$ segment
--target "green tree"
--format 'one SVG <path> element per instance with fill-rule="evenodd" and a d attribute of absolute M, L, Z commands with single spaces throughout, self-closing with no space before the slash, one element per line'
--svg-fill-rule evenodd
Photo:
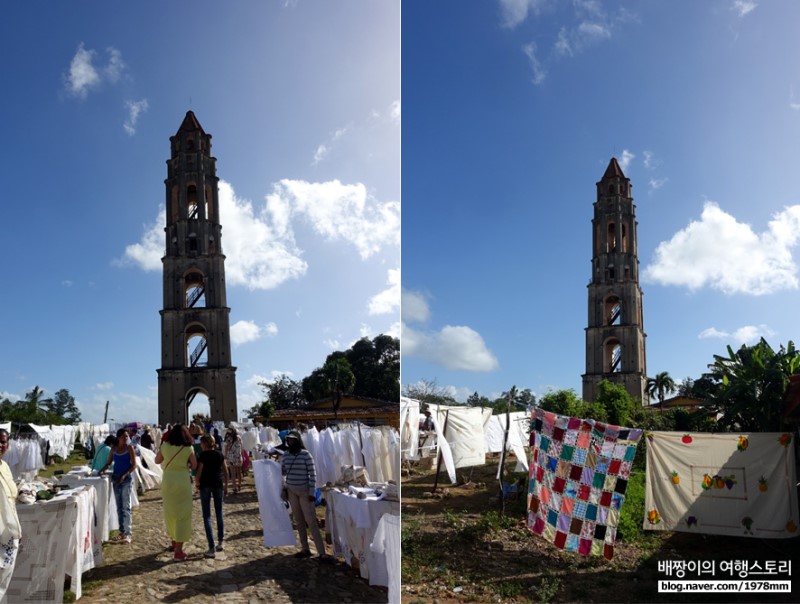
<path fill-rule="evenodd" d="M 337 411 L 341 396 L 352 393 L 356 382 L 355 377 L 346 358 L 341 357 L 328 360 L 323 367 L 316 369 L 307 377 L 303 379 L 302 384 L 303 395 L 309 402 L 331 396 L 334 400 L 334 410 Z"/>
<path fill-rule="evenodd" d="M 605 407 L 597 403 L 588 403 L 579 398 L 573 389 L 561 389 L 563 390 L 550 391 L 539 398 L 537 406 L 547 411 L 558 413 L 564 415 L 578 417 L 585 419 L 592 419 L 603 422 L 607 422 L 607 413 Z"/>
<path fill-rule="evenodd" d="M 676 385 L 673 379 L 670 377 L 668 372 L 660 372 L 653 378 L 648 378 L 646 388 L 649 395 L 658 397 L 659 403 L 663 403 L 666 394 L 673 393 L 676 389 Z"/>
<path fill-rule="evenodd" d="M 472 407 L 490 407 L 494 405 L 487 397 L 479 395 L 480 394 L 476 391 L 468 397 L 465 404 Z"/>
<path fill-rule="evenodd" d="M 728 356 L 715 355 L 714 363 L 709 365 L 710 373 L 720 384 L 714 399 L 722 414 L 718 422 L 721 427 L 731 430 L 752 431 L 778 431 L 783 429 L 782 409 L 789 376 L 800 371 L 800 351 L 796 350 L 793 342 L 789 341 L 786 349 L 782 346 L 776 351 L 763 338 L 753 346 L 742 345 L 736 352 L 728 345 Z"/>
<path fill-rule="evenodd" d="M 354 343 L 352 347 L 343 353 L 344 358 L 349 362 L 351 370 L 355 378 L 355 385 L 352 394 L 358 396 L 377 399 L 386 401 L 399 402 L 400 390 L 400 350 L 399 339 L 381 333 L 371 340 L 365 337 Z"/>
<path fill-rule="evenodd" d="M 49 423 L 57 425 L 74 424 L 81 422 L 81 415 L 74 398 L 70 393 L 68 389 L 62 388 L 56 392 L 53 398 L 44 400 L 44 406 L 47 412 Z"/>
<path fill-rule="evenodd" d="M 601 405 L 605 408 L 607 415 L 607 422 L 615 425 L 624 426 L 630 426 L 636 409 L 639 405 L 633 400 L 623 385 L 614 383 L 607 380 L 601 380 L 597 386 L 597 403 Z"/>
<path fill-rule="evenodd" d="M 262 389 L 265 396 L 265 402 L 272 403 L 274 409 L 296 409 L 307 405 L 307 401 L 303 394 L 302 382 L 291 379 L 287 374 L 282 374 L 270 382 L 260 382 L 259 385 Z"/>

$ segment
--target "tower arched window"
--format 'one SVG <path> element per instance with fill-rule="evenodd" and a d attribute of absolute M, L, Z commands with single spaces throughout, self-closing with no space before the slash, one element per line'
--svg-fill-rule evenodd
<path fill-rule="evenodd" d="M 628 250 L 628 244 L 627 229 L 625 224 L 621 224 L 622 247 L 622 252 L 627 254 Z"/>
<path fill-rule="evenodd" d="M 614 195 L 615 191 L 615 188 L 613 184 L 610 184 L 608 188 L 608 194 L 610 195 Z"/>
<path fill-rule="evenodd" d="M 189 219 L 194 219 L 198 218 L 198 209 L 197 188 L 194 184 L 190 184 L 187 189 L 187 213 Z"/>
<path fill-rule="evenodd" d="M 604 325 L 608 326 L 615 325 L 620 325 L 621 321 L 621 311 L 622 313 L 621 301 L 619 297 L 615 295 L 610 295 L 603 301 L 603 315 Z"/>
<path fill-rule="evenodd" d="M 607 252 L 610 253 L 616 252 L 616 226 L 614 222 L 609 222 L 607 229 Z"/>
<path fill-rule="evenodd" d="M 193 324 L 187 327 L 185 334 L 186 352 L 186 367 L 205 367 L 208 363 L 208 354 L 207 349 L 208 345 L 206 335 L 206 330 L 204 326 L 200 324 Z"/>
<path fill-rule="evenodd" d="M 193 271 L 184 276 L 184 302 L 186 308 L 200 308 L 206 306 L 206 300 L 205 283 L 203 274 L 198 271 Z"/>
<path fill-rule="evenodd" d="M 618 339 L 614 338 L 609 338 L 604 345 L 603 373 L 617 373 L 621 372 L 622 362 L 622 347 Z"/>

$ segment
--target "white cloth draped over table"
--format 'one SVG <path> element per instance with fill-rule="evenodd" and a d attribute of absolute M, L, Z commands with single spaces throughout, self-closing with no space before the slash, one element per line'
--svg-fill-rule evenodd
<path fill-rule="evenodd" d="M 385 514 L 399 516 L 400 510 L 399 502 L 373 498 L 359 499 L 353 493 L 342 493 L 336 490 L 326 492 L 327 507 L 326 512 L 326 532 L 330 533 L 335 555 L 343 557 L 348 565 L 353 565 L 353 559 L 358 560 L 360 576 L 368 580 L 371 585 L 389 586 L 389 576 L 387 568 L 387 553 L 370 548 L 381 517 Z"/>
<path fill-rule="evenodd" d="M 384 514 L 381 518 L 372 540 L 370 547 L 373 552 L 385 555 L 388 576 L 389 604 L 400 604 L 401 562 L 400 555 L 401 549 L 400 516 Z"/>
<path fill-rule="evenodd" d="M 282 481 L 281 466 L 277 462 L 269 460 L 255 460 L 253 464 L 254 478 L 263 530 L 265 547 L 284 546 L 295 545 L 296 541 L 289 512 L 280 497 L 283 482 Z"/>
<path fill-rule="evenodd" d="M 51 500 L 28 505 L 20 504 L 18 510 L 23 536 L 18 557 L 7 594 L 8 602 L 30 601 L 59 604 L 63 601 L 65 573 L 71 576 L 71 589 L 78 599 L 81 595 L 81 576 L 83 572 L 102 564 L 102 549 L 94 546 L 101 539 L 93 520 L 95 509 L 95 489 L 86 486 L 62 494 Z"/>

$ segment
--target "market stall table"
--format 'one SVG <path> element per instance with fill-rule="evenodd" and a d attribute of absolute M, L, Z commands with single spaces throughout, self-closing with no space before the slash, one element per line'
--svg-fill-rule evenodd
<path fill-rule="evenodd" d="M 92 486 L 95 491 L 95 504 L 98 526 L 98 532 L 101 541 L 105 542 L 109 540 L 112 517 L 115 525 L 117 524 L 116 507 L 112 492 L 110 475 L 96 476 L 88 476 L 69 473 L 61 476 L 58 484 L 64 488 L 77 488 L 83 486 Z M 101 552 L 103 550 L 98 546 Z"/>
<path fill-rule="evenodd" d="M 387 514 L 399 516 L 401 503 L 371 496 L 360 500 L 354 492 L 344 493 L 337 490 L 326 491 L 326 533 L 330 533 L 335 556 L 342 556 L 348 565 L 359 568 L 361 577 L 369 580 L 370 585 L 388 586 L 389 582 L 386 554 L 372 551 L 370 547 L 382 515 Z"/>
<path fill-rule="evenodd" d="M 52 499 L 31 504 L 18 504 L 17 509 L 22 531 L 22 537 L 13 575 L 6 594 L 8 601 L 17 603 L 30 602 L 59 604 L 63 602 L 65 574 L 71 577 L 71 590 L 78 599 L 81 595 L 81 577 L 83 572 L 102 564 L 99 529 L 95 513 L 95 488 L 83 486 L 76 489 L 64 491 Z"/>

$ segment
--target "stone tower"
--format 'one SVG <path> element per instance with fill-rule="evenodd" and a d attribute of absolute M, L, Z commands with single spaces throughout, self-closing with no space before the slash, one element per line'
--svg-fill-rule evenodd
<path fill-rule="evenodd" d="M 202 393 L 208 397 L 212 420 L 237 421 L 235 369 L 231 363 L 229 318 L 230 310 L 227 306 L 224 265 L 225 257 L 222 252 L 216 160 L 211 154 L 211 135 L 205 133 L 194 114 L 188 111 L 176 135 L 170 138 L 171 158 L 167 161 L 166 198 L 166 252 L 163 258 L 163 308 L 161 312 L 161 367 L 158 371 L 158 403 L 160 424 L 186 422 L 191 419 L 190 405 L 196 395 Z"/>
<path fill-rule="evenodd" d="M 593 243 L 592 276 L 588 288 L 588 326 L 586 330 L 586 370 L 583 376 L 583 400 L 595 402 L 597 384 L 604 379 L 623 385 L 632 398 L 648 403 L 645 345 L 646 334 L 643 329 L 643 316 L 642 291 L 639 285 L 639 266 L 637 245 L 637 226 L 630 182 L 624 175 L 616 159 L 612 158 L 601 180 L 597 184 L 597 196 L 592 224 Z"/>

